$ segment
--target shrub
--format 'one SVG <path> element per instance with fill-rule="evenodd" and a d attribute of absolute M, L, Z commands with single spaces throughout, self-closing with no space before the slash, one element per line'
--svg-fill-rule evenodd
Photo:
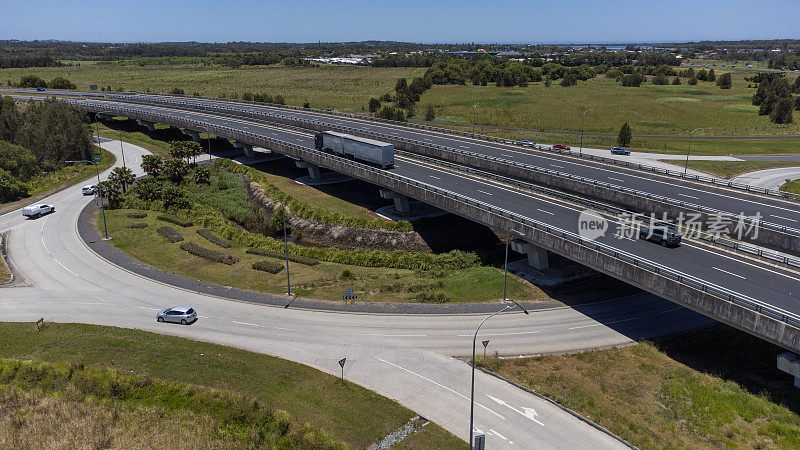
<path fill-rule="evenodd" d="M 189 168 L 187 163 L 181 159 L 171 159 L 164 162 L 163 167 L 163 172 L 166 177 L 171 181 L 175 183 L 180 183 L 188 172 Z"/>
<path fill-rule="evenodd" d="M 622 79 L 622 86 L 629 87 L 639 87 L 645 79 L 645 77 L 639 73 L 635 72 L 624 76 Z"/>
<path fill-rule="evenodd" d="M 252 269 L 262 271 L 274 274 L 276 274 L 283 270 L 283 265 L 278 263 L 266 260 L 262 260 L 252 264 Z"/>
<path fill-rule="evenodd" d="M 148 224 L 143 222 L 133 222 L 128 225 L 128 228 L 139 229 L 145 228 L 148 227 Z"/>
<path fill-rule="evenodd" d="M 26 75 L 21 77 L 18 86 L 22 88 L 31 88 L 46 87 L 47 83 L 39 77 L 34 75 Z"/>
<path fill-rule="evenodd" d="M 717 78 L 716 83 L 721 89 L 730 89 L 732 86 L 732 78 L 730 73 L 725 73 L 723 74 Z"/>
<path fill-rule="evenodd" d="M 186 191 L 177 186 L 169 185 L 164 187 L 161 196 L 163 203 L 165 209 L 185 209 L 189 208 L 190 204 L 188 200 Z"/>
<path fill-rule="evenodd" d="M 132 213 L 128 213 L 127 216 L 129 218 L 145 218 L 147 217 L 147 213 L 143 212 L 130 212 Z"/>
<path fill-rule="evenodd" d="M 355 275 L 348 269 L 344 269 L 340 274 L 340 279 L 343 280 L 350 280 L 355 279 Z"/>
<path fill-rule="evenodd" d="M 170 227 L 166 226 L 162 226 L 157 229 L 157 232 L 166 238 L 172 243 L 178 242 L 183 240 L 183 237 L 174 229 Z"/>
<path fill-rule="evenodd" d="M 19 180 L 10 173 L 0 167 L 0 202 L 4 202 L 13 201 L 28 195 L 28 185 L 25 183 Z"/>
<path fill-rule="evenodd" d="M 154 178 L 149 177 L 138 181 L 132 186 L 131 190 L 134 195 L 140 199 L 146 201 L 153 201 L 161 199 L 163 186 Z"/>
<path fill-rule="evenodd" d="M 178 225 L 185 228 L 193 225 L 193 223 L 190 219 L 186 219 L 178 216 L 167 214 L 161 214 L 157 216 L 157 219 Z"/>
<path fill-rule="evenodd" d="M 698 83 L 698 79 L 695 77 L 690 77 L 687 83 L 690 85 L 697 85 Z"/>
<path fill-rule="evenodd" d="M 285 254 L 281 252 L 267 250 L 263 249 L 255 248 L 246 249 L 246 253 L 251 254 L 282 259 L 285 258 Z M 289 254 L 288 259 L 293 262 L 301 264 L 313 266 L 319 264 L 319 259 L 293 254 Z"/>
<path fill-rule="evenodd" d="M 210 230 L 206 229 L 200 229 L 196 231 L 199 235 L 211 242 L 223 248 L 230 248 L 232 243 L 215 235 Z"/>
<path fill-rule="evenodd" d="M 206 259 L 229 265 L 236 264 L 239 260 L 236 256 L 224 254 L 210 249 L 205 248 L 193 243 L 185 242 L 180 245 L 181 249 L 193 255 Z"/>
<path fill-rule="evenodd" d="M 48 83 L 48 87 L 52 89 L 76 89 L 76 85 L 67 79 L 62 77 L 56 77 Z"/>
<path fill-rule="evenodd" d="M 447 295 L 440 291 L 423 291 L 414 298 L 419 301 L 425 303 L 447 303 L 451 301 L 451 300 Z"/>

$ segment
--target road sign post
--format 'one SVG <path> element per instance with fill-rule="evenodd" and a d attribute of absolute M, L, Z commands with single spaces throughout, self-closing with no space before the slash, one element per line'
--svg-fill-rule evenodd
<path fill-rule="evenodd" d="M 344 385 L 343 370 L 346 360 L 346 358 L 344 358 L 338 361 L 338 362 L 341 368 L 341 372 L 342 374 L 341 378 L 342 382 L 342 385 Z"/>
<path fill-rule="evenodd" d="M 486 349 L 490 341 L 488 340 L 483 340 L 482 343 L 484 347 L 484 361 L 486 358 Z"/>
<path fill-rule="evenodd" d="M 354 295 L 353 290 L 353 289 L 348 288 L 347 290 L 347 294 L 343 296 L 343 300 L 346 304 L 351 300 L 353 301 L 357 299 L 357 295 Z"/>

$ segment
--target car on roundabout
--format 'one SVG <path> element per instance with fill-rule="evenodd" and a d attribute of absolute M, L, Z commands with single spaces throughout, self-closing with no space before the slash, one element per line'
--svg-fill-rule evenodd
<path fill-rule="evenodd" d="M 23 208 L 22 211 L 23 216 L 30 218 L 37 218 L 43 215 L 48 214 L 55 212 L 55 208 L 53 205 L 43 204 L 33 204 L 35 205 L 30 205 Z"/>
<path fill-rule="evenodd" d="M 82 194 L 85 195 L 93 195 L 96 193 L 97 189 L 96 185 L 87 185 L 82 188 Z"/>
<path fill-rule="evenodd" d="M 558 150 L 571 150 L 571 147 L 565 145 L 559 144 L 555 144 L 557 145 L 553 145 L 552 148 Z"/>
<path fill-rule="evenodd" d="M 193 308 L 186 306 L 175 306 L 160 311 L 157 315 L 157 322 L 161 323 L 166 322 L 178 323 L 184 325 L 190 324 L 196 321 L 198 316 L 196 312 Z"/>

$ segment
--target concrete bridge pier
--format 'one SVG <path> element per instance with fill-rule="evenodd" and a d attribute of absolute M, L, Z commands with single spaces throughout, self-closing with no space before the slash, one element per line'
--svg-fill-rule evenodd
<path fill-rule="evenodd" d="M 113 118 L 113 115 L 112 115 L 101 113 L 100 114 L 99 112 L 95 114 L 95 118 L 98 120 L 109 120 Z"/>
<path fill-rule="evenodd" d="M 137 120 L 137 122 L 140 126 L 144 126 L 147 127 L 148 131 L 154 131 L 155 129 L 155 124 L 152 122 L 150 122 L 142 120 Z"/>
<path fill-rule="evenodd" d="M 234 141 L 233 144 L 234 148 L 242 149 L 243 150 L 246 157 L 250 158 L 254 158 L 255 154 L 253 150 L 253 146 L 249 144 L 244 143 L 240 141 Z"/>
<path fill-rule="evenodd" d="M 305 168 L 308 170 L 309 176 L 312 180 L 319 180 L 322 178 L 319 167 L 315 164 L 310 163 L 306 161 L 300 160 L 296 160 L 295 163 L 298 168 Z"/>
<path fill-rule="evenodd" d="M 778 369 L 791 375 L 794 377 L 794 385 L 796 388 L 800 388 L 800 356 L 791 352 L 785 352 L 777 356 L 777 365 Z"/>
<path fill-rule="evenodd" d="M 193 130 L 187 129 L 181 129 L 182 133 L 191 137 L 194 142 L 198 142 L 198 143 L 202 142 L 200 137 L 199 132 Z"/>
<path fill-rule="evenodd" d="M 542 270 L 550 268 L 549 263 L 548 251 L 545 249 L 520 239 L 516 239 L 511 242 L 511 247 L 514 251 L 527 254 L 528 264 L 531 267 L 538 270 Z"/>
<path fill-rule="evenodd" d="M 387 189 L 380 189 L 380 197 L 387 199 L 394 199 L 394 205 L 395 209 L 398 213 L 405 214 L 410 213 L 410 208 L 407 196 L 398 193 Z"/>

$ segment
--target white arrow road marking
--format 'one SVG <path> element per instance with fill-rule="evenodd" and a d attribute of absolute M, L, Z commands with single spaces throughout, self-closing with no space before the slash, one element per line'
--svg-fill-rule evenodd
<path fill-rule="evenodd" d="M 486 394 L 492 400 L 501 405 L 505 406 L 514 411 L 543 426 L 545 424 L 536 419 L 538 413 L 532 408 L 522 407 L 522 410 L 517 409 L 508 404 L 503 400 L 490 395 Z"/>

